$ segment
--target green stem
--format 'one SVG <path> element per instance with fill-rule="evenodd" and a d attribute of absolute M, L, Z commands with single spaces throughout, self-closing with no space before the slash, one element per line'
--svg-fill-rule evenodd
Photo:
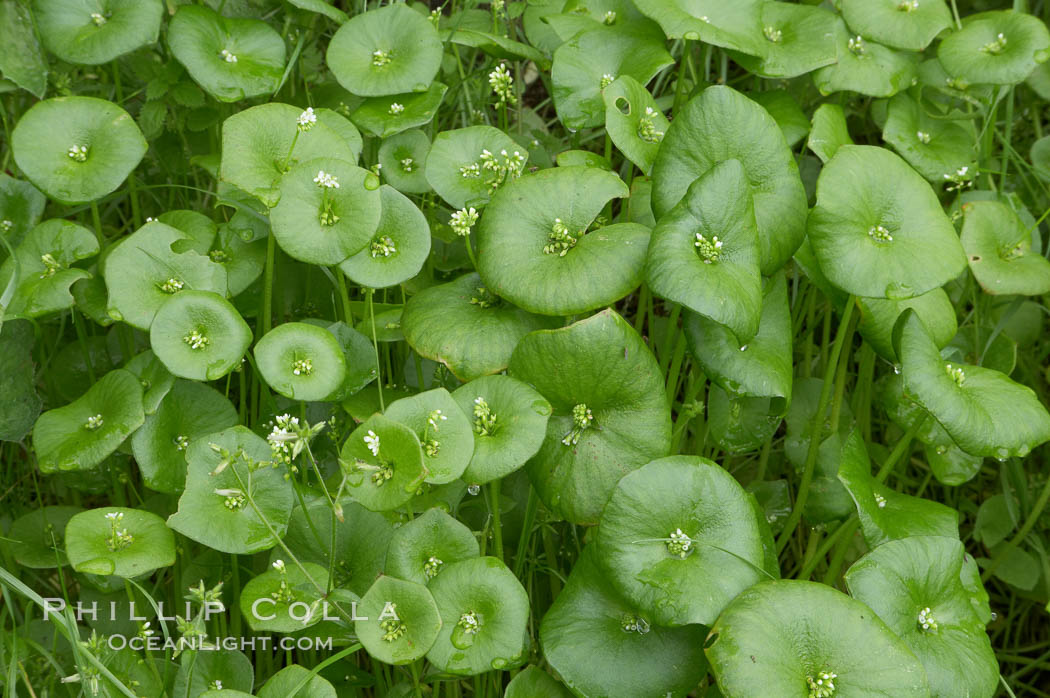
<path fill-rule="evenodd" d="M 383 392 L 381 366 L 375 322 L 374 307 L 373 300 L 375 289 L 371 288 L 366 288 L 366 303 L 370 320 L 371 332 L 376 361 L 377 377 L 376 381 L 381 412 L 385 412 L 385 406 Z"/>
<path fill-rule="evenodd" d="M 1033 508 L 1028 515 L 1021 529 L 1003 547 L 998 550 L 981 575 L 982 582 L 986 582 L 1005 559 L 1008 553 L 1014 549 L 1028 536 L 1039 520 L 1050 499 L 1050 476 L 1048 476 Z"/>
<path fill-rule="evenodd" d="M 501 523 L 500 500 L 500 491 L 501 479 L 496 479 L 488 485 L 489 504 L 492 521 L 493 550 L 494 556 L 503 561 L 504 555 Z"/>

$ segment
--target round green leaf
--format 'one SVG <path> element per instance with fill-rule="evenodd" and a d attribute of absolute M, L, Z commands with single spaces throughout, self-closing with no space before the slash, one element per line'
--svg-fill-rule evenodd
<path fill-rule="evenodd" d="M 543 696 L 547 698 L 571 698 L 571 693 L 561 684 L 546 672 L 534 665 L 528 667 L 516 674 L 506 687 L 505 698 L 533 698 L 537 696 Z"/>
<path fill-rule="evenodd" d="M 278 561 L 268 570 L 248 581 L 240 592 L 239 602 L 241 613 L 250 628 L 258 633 L 266 631 L 288 633 L 305 629 L 320 622 L 328 610 L 324 603 L 316 603 L 321 600 L 329 581 L 328 572 L 325 568 L 313 563 L 305 562 L 300 565 Z"/>
<path fill-rule="evenodd" d="M 730 604 L 711 630 L 706 643 L 706 652 L 722 695 L 728 698 L 742 698 L 759 695 L 775 695 L 787 698 L 812 698 L 818 694 L 813 686 L 826 674 L 833 674 L 834 693 L 826 692 L 826 696 L 893 696 L 897 698 L 925 698 L 930 695 L 923 667 L 906 645 L 865 605 L 828 586 L 808 581 L 782 580 L 761 583 L 745 591 Z"/>
<path fill-rule="evenodd" d="M 288 529 L 293 500 L 292 484 L 284 478 L 284 471 L 270 466 L 271 452 L 267 442 L 243 426 L 234 426 L 223 431 L 205 434 L 191 442 L 185 453 L 187 464 L 185 487 L 176 512 L 166 521 L 170 528 L 208 547 L 225 553 L 246 555 L 269 549 L 277 544 L 270 530 L 282 537 Z"/>
<path fill-rule="evenodd" d="M 349 493 L 359 502 L 371 511 L 384 511 L 396 508 L 408 502 L 424 482 L 427 472 L 425 468 L 423 451 L 415 432 L 409 427 L 377 414 L 362 423 L 348 438 L 341 448 L 340 457 Z"/>
<path fill-rule="evenodd" d="M 339 268 L 355 283 L 372 288 L 383 288 L 399 284 L 412 278 L 420 272 L 430 252 L 431 239 L 429 226 L 423 213 L 411 200 L 389 185 L 384 185 L 379 188 L 382 212 L 377 225 L 363 249 L 341 263 Z"/>
<path fill-rule="evenodd" d="M 33 15 L 37 29 L 47 50 L 62 60 L 74 64 L 97 65 L 107 63 L 138 48 L 156 42 L 162 19 L 163 7 L 161 0 L 107 0 L 103 2 L 87 2 L 83 0 L 33 0 Z"/>
<path fill-rule="evenodd" d="M 75 515 L 84 510 L 78 506 L 43 506 L 21 516 L 13 522 L 5 535 L 15 561 L 22 567 L 33 569 L 52 569 L 69 563 L 65 551 L 64 536 L 67 523 Z"/>
<path fill-rule="evenodd" d="M 316 265 L 335 265 L 365 248 L 376 230 L 382 211 L 378 179 L 374 174 L 349 162 L 332 158 L 321 158 L 300 162 L 281 179 L 279 190 L 280 199 L 270 214 L 273 235 L 282 249 L 295 259 Z"/>
<path fill-rule="evenodd" d="M 191 77 L 205 90 L 219 101 L 230 102 L 275 92 L 280 84 L 285 62 L 285 45 L 278 32 L 259 19 L 224 17 L 207 7 L 196 5 L 182 5 L 171 19 L 168 32 L 168 42 L 176 59 L 185 66 Z"/>
<path fill-rule="evenodd" d="M 525 176 L 497 192 L 482 218 L 478 232 L 478 272 L 488 288 L 498 295 L 529 311 L 549 315 L 568 315 L 582 313 L 612 304 L 638 286 L 642 279 L 649 229 L 638 224 L 624 223 L 601 226 L 587 233 L 609 199 L 627 197 L 629 190 L 614 173 L 587 167 L 557 167 Z"/>
<path fill-rule="evenodd" d="M 525 312 L 503 300 L 488 290 L 477 274 L 470 273 L 446 284 L 430 287 L 410 298 L 401 317 L 407 343 L 421 355 L 447 366 L 454 375 L 465 381 L 504 370 L 517 342 L 531 331 L 553 327 L 557 322 Z"/>
<path fill-rule="evenodd" d="M 72 266 L 75 262 L 94 256 L 99 250 L 98 240 L 92 232 L 77 224 L 59 219 L 50 219 L 36 226 L 17 247 L 13 258 L 8 258 L 0 269 L 0 289 L 7 288 L 18 264 L 18 277 L 14 294 L 6 309 L 6 316 L 37 317 L 69 308 L 75 302 L 69 290 L 76 281 L 92 276 L 86 271 Z"/>
<path fill-rule="evenodd" d="M 605 107 L 602 90 L 623 74 L 629 76 L 644 86 L 660 71 L 674 62 L 664 46 L 665 42 L 660 32 L 643 23 L 612 26 L 600 25 L 582 33 L 565 43 L 555 51 L 551 74 L 552 94 L 559 119 L 568 129 L 573 130 L 601 125 L 605 120 Z"/>
<path fill-rule="evenodd" d="M 530 155 L 505 133 L 491 126 L 479 125 L 440 132 L 435 138 L 426 162 L 426 179 L 435 192 L 454 208 L 463 208 L 467 206 L 483 206 L 501 185 L 520 176 Z"/>
<path fill-rule="evenodd" d="M 815 85 L 824 95 L 846 90 L 873 97 L 889 97 L 911 86 L 915 80 L 916 62 L 912 55 L 902 53 L 849 32 L 844 22 L 840 19 L 834 24 L 833 39 L 837 53 L 837 61 L 816 71 L 813 76 Z"/>
<path fill-rule="evenodd" d="M 442 628 L 427 656 L 428 661 L 447 672 L 459 675 L 475 675 L 494 670 L 510 669 L 523 663 L 528 649 L 529 598 L 523 586 L 502 561 L 493 557 L 476 557 L 449 565 L 428 585 L 441 616 Z"/>
<path fill-rule="evenodd" d="M 285 667 L 271 676 L 256 694 L 260 698 L 337 698 L 336 688 L 328 681 L 316 673 L 301 666 L 293 664 Z"/>
<path fill-rule="evenodd" d="M 883 130 L 883 138 L 922 175 L 930 181 L 940 184 L 948 178 L 975 168 L 974 137 L 962 126 L 955 122 L 930 116 L 926 113 L 925 108 L 904 92 L 895 96 L 890 102 L 885 126 Z"/>
<path fill-rule="evenodd" d="M 653 292 L 727 327 L 742 343 L 747 342 L 758 332 L 762 305 L 759 246 L 753 205 L 745 170 L 739 161 L 732 159 L 717 164 L 694 181 L 680 202 L 659 220 L 652 233 L 646 264 L 646 277 Z"/>
<path fill-rule="evenodd" d="M 388 405 L 385 416 L 408 427 L 414 431 L 423 448 L 427 482 L 434 484 L 444 484 L 459 478 L 469 463 L 474 450 L 473 428 L 470 421 L 446 389 L 438 388 L 398 400 Z"/>
<path fill-rule="evenodd" d="M 963 205 L 964 220 L 961 239 L 972 272 L 984 291 L 994 295 L 1042 295 L 1050 292 L 1050 263 L 1032 243 L 1041 244 L 1041 239 L 1007 204 L 997 201 L 973 201 Z"/>
<path fill-rule="evenodd" d="M 222 158 L 220 168 L 220 179 L 242 189 L 272 208 L 278 203 L 280 196 L 280 180 L 296 163 L 318 158 L 328 158 L 356 163 L 360 150 L 360 136 L 353 142 L 347 140 L 334 128 L 325 123 L 337 123 L 324 117 L 325 110 L 317 110 L 318 121 L 309 130 L 300 132 L 297 128 L 297 121 L 303 111 L 288 104 L 268 103 L 238 112 L 224 121 L 222 129 Z"/>
<path fill-rule="evenodd" d="M 895 0 L 842 0 L 842 13 L 851 30 L 862 36 L 895 48 L 920 51 L 926 48 L 936 36 L 953 24 L 951 13 L 943 0 L 924 0 L 918 3 Z"/>
<path fill-rule="evenodd" d="M 400 192 L 408 194 L 420 194 L 430 191 L 430 186 L 426 179 L 424 168 L 430 151 L 431 143 L 429 138 L 422 130 L 410 129 L 385 138 L 381 144 L 378 153 L 378 161 L 382 165 L 381 172 L 385 181 Z"/>
<path fill-rule="evenodd" d="M 761 322 L 756 333 L 742 345 L 739 333 L 735 335 L 730 329 L 702 316 L 691 313 L 686 315 L 683 325 L 692 353 L 710 379 L 734 396 L 768 397 L 775 398 L 772 408 L 780 414 L 791 399 L 792 387 L 792 329 L 786 282 L 783 274 L 779 273 L 765 282 L 764 296 L 761 301 Z"/>
<path fill-rule="evenodd" d="M 204 384 L 185 380 L 177 380 L 154 414 L 150 415 L 132 437 L 131 448 L 146 486 L 160 492 L 175 493 L 183 491 L 187 472 L 187 449 L 191 442 L 201 436 L 236 425 L 238 418 L 237 412 L 232 403 L 216 390 Z"/>
<path fill-rule="evenodd" d="M 175 677 L 173 693 L 180 696 L 195 696 L 211 698 L 243 698 L 244 694 L 250 695 L 254 680 L 254 673 L 250 660 L 238 649 L 219 651 L 200 651 L 190 650 L 182 654 L 178 672 Z M 216 680 L 221 681 L 224 688 L 215 692 L 210 688 Z"/>
<path fill-rule="evenodd" d="M 432 508 L 395 530 L 387 549 L 386 572 L 398 578 L 426 585 L 455 563 L 479 556 L 479 544 L 473 532 L 465 525 L 440 509 Z"/>
<path fill-rule="evenodd" d="M 834 14 L 821 7 L 779 2 L 764 2 L 760 8 L 762 32 L 766 42 L 761 53 L 752 54 L 733 52 L 733 58 L 748 70 L 763 77 L 784 79 L 797 77 L 836 62 L 837 58 L 836 44 L 833 38 L 837 21 Z"/>
<path fill-rule="evenodd" d="M 548 422 L 546 440 L 528 465 L 530 479 L 544 502 L 553 511 L 574 523 L 595 523 L 620 477 L 654 459 L 666 455 L 670 447 L 671 423 L 663 379 L 655 358 L 639 335 L 615 311 L 607 310 L 561 329 L 535 331 L 521 340 L 510 359 L 509 374 L 533 385 L 552 405 L 553 413 Z"/>
<path fill-rule="evenodd" d="M 960 449 L 953 441 L 949 444 L 924 444 L 924 452 L 926 459 L 938 482 L 951 486 L 958 486 L 971 480 L 979 473 L 984 461 L 983 457 L 970 455 Z"/>
<path fill-rule="evenodd" d="M 436 29 L 423 15 L 402 4 L 394 4 L 358 14 L 342 25 L 332 38 L 327 50 L 326 61 L 339 83 L 352 94 L 363 96 L 380 96 L 425 91 L 433 80 L 441 63 L 443 48 Z"/>
<path fill-rule="evenodd" d="M 131 578 L 146 574 L 163 567 L 172 566 L 175 562 L 175 544 L 174 535 L 161 518 L 152 513 L 137 509 L 114 507 L 106 507 L 82 512 L 73 516 L 66 525 L 66 552 L 70 563 L 77 572 Z"/>
<path fill-rule="evenodd" d="M 938 57 L 945 70 L 959 82 L 971 84 L 991 84 L 1012 85 L 1025 80 L 1036 68 L 1050 57 L 1050 32 L 1042 20 L 1031 15 L 1015 11 L 995 11 L 974 14 L 967 17 L 962 30 L 949 34 L 938 47 Z"/>
<path fill-rule="evenodd" d="M 898 300 L 858 297 L 857 302 L 860 315 L 858 330 L 864 338 L 879 355 L 891 362 L 897 362 L 897 356 L 892 344 L 892 333 L 896 320 L 904 310 L 910 308 L 914 310 L 932 332 L 938 347 L 943 348 L 955 337 L 958 329 L 955 310 L 948 296 L 943 289 L 938 288 L 910 299 Z"/>
<path fill-rule="evenodd" d="M 17 165 L 34 184 L 52 198 L 64 203 L 79 203 L 97 200 L 117 189 L 140 162 L 147 149 L 147 143 L 131 116 L 119 106 L 105 100 L 89 97 L 73 96 L 54 98 L 37 103 L 24 113 L 11 135 L 11 145 Z"/>
<path fill-rule="evenodd" d="M 689 456 L 673 456 L 655 460 L 621 479 L 605 507 L 597 534 L 598 556 L 613 585 L 658 625 L 677 626 L 696 623 L 709 625 L 738 593 L 761 580 L 764 554 L 758 520 L 747 494 L 729 473 L 707 459 Z"/>
<path fill-rule="evenodd" d="M 174 376 L 195 380 L 215 380 L 224 376 L 239 366 L 252 340 L 252 332 L 237 310 L 221 296 L 213 292 L 188 290 L 176 294 L 167 299 L 157 312 L 150 328 L 150 343 L 156 355 Z"/>
<path fill-rule="evenodd" d="M 943 360 L 929 331 L 915 313 L 907 310 L 901 317 L 895 331 L 898 353 L 902 361 L 905 385 L 918 403 L 933 415 L 962 449 L 973 455 L 1004 459 L 1010 456 L 1023 457 L 1040 444 L 1050 440 L 1050 415 L 1032 390 L 1011 380 L 1000 372 L 983 367 L 948 363 Z"/>
<path fill-rule="evenodd" d="M 366 99 L 350 116 L 355 123 L 370 134 L 384 138 L 431 123 L 449 87 L 441 82 L 433 82 L 425 92 L 412 92 Z M 420 165 L 425 162 L 425 158 L 419 161 Z"/>
<path fill-rule="evenodd" d="M 471 416 L 474 434 L 474 450 L 472 459 L 462 477 L 468 483 L 483 484 L 508 475 L 524 465 L 540 448 L 546 436 L 546 429 L 552 409 L 546 399 L 525 383 L 505 375 L 479 377 L 455 390 L 452 395 L 464 413 Z"/>
<path fill-rule="evenodd" d="M 355 630 L 360 642 L 372 657 L 387 664 L 401 665 L 410 663 L 424 656 L 434 644 L 442 627 L 442 619 L 432 594 L 425 585 L 381 575 L 362 598 L 357 607 L 357 615 L 362 618 L 356 621 Z"/>
<path fill-rule="evenodd" d="M 854 295 L 895 299 L 911 298 L 941 286 L 961 273 L 965 264 L 965 256 L 954 229 L 930 185 L 899 157 L 880 147 L 847 145 L 840 148 L 820 173 L 817 188 L 817 203 L 809 218 L 809 237 L 822 272 L 838 288 Z"/>
<path fill-rule="evenodd" d="M 342 386 L 346 373 L 345 357 L 341 347 L 331 332 L 317 326 L 298 322 L 291 322 L 278 326 L 262 337 L 256 345 L 254 352 L 260 373 L 269 386 L 282 395 L 295 400 L 312 401 L 325 400 Z"/>
<path fill-rule="evenodd" d="M 760 7 L 765 4 L 764 0 L 740 0 L 729 3 L 719 0 L 638 0 L 634 3 L 644 15 L 658 22 L 669 38 L 683 38 L 739 51 L 753 56 L 764 56 L 767 50 L 760 20 Z"/>
<path fill-rule="evenodd" d="M 668 130 L 653 169 L 653 208 L 659 219 L 682 200 L 692 182 L 721 162 L 735 158 L 743 165 L 751 190 L 758 230 L 761 271 L 769 275 L 784 265 L 804 239 L 807 202 L 797 165 L 776 122 L 760 105 L 728 87 L 715 86 L 707 89 L 685 105 Z"/>
<path fill-rule="evenodd" d="M 43 473 L 71 470 L 91 470 L 115 451 L 144 421 L 141 384 L 135 375 L 123 369 L 116 369 L 102 376 L 86 393 L 70 404 L 44 412 L 37 420 L 33 430 L 33 442 L 39 466 Z"/>
<path fill-rule="evenodd" d="M 913 537 L 886 543 L 867 554 L 851 566 L 844 577 L 850 594 L 873 609 L 882 621 L 904 641 L 922 663 L 929 681 L 931 696 L 992 696 L 998 687 L 999 675 L 998 663 L 985 630 L 971 602 L 971 595 L 961 581 L 964 547 L 957 539 L 941 537 Z"/>
<path fill-rule="evenodd" d="M 654 99 L 641 83 L 630 75 L 625 74 L 620 76 L 601 91 L 605 106 L 605 125 L 608 135 L 619 150 L 647 175 L 651 170 L 661 142 L 669 126 L 669 121 L 659 109 Z"/>
<path fill-rule="evenodd" d="M 708 671 L 702 648 L 704 629 L 696 625 L 673 628 L 661 627 L 627 601 L 613 588 L 605 571 L 599 567 L 594 544 L 585 547 L 565 585 L 544 617 L 540 627 L 540 640 L 545 658 L 570 689 L 577 695 L 634 698 L 638 696 L 668 696 L 685 698 Z"/>

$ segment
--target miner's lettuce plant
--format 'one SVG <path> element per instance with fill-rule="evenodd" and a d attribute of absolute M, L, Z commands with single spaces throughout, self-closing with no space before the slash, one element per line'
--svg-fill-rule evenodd
<path fill-rule="evenodd" d="M 1050 116 L 1050 3 L 1045 0 L 458 0 L 0 0 L 0 630 L 0 681 L 5 695 L 198 697 L 695 698 L 981 698 L 1047 695 L 1050 597 L 1049 314 Z"/>

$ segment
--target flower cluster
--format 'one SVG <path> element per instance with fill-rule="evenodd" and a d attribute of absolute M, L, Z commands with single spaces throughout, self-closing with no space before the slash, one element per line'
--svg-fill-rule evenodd
<path fill-rule="evenodd" d="M 156 286 L 163 292 L 169 294 L 174 294 L 182 290 L 185 285 L 182 281 L 174 277 L 170 277 Z"/>
<path fill-rule="evenodd" d="M 837 678 L 837 674 L 827 671 L 822 671 L 817 674 L 815 678 L 811 676 L 807 676 L 807 684 L 809 688 L 809 698 L 829 698 L 834 694 L 835 690 L 834 679 Z"/>
<path fill-rule="evenodd" d="M 384 632 L 382 639 L 387 642 L 392 642 L 404 636 L 407 631 L 407 626 L 398 618 L 384 620 L 380 622 L 380 627 Z M 396 608 L 396 604 L 390 603 L 389 605 L 392 610 Z"/>
<path fill-rule="evenodd" d="M 470 305 L 477 305 L 480 309 L 485 309 L 497 306 L 500 302 L 499 297 L 494 294 L 484 286 L 479 286 L 475 288 L 475 294 L 470 297 Z"/>
<path fill-rule="evenodd" d="M 858 36 L 849 38 L 848 43 L 848 49 L 856 55 L 861 56 L 866 53 L 866 43 L 862 37 L 858 35 Z"/>
<path fill-rule="evenodd" d="M 51 253 L 44 253 L 40 259 L 46 269 L 41 273 L 39 278 L 43 279 L 53 277 L 62 267 L 61 263 L 57 261 Z"/>
<path fill-rule="evenodd" d="M 379 49 L 372 52 L 371 61 L 372 66 L 377 67 L 382 67 L 390 63 L 392 59 L 390 52 Z"/>
<path fill-rule="evenodd" d="M 879 509 L 885 508 L 887 503 L 885 497 L 878 493 L 874 493 L 874 499 Z"/>
<path fill-rule="evenodd" d="M 370 253 L 373 258 L 384 257 L 388 257 L 397 251 L 394 241 L 388 235 L 383 235 L 373 240 L 371 244 Z"/>
<path fill-rule="evenodd" d="M 919 9 L 919 0 L 902 0 L 898 5 L 897 10 L 904 12 L 911 12 Z"/>
<path fill-rule="evenodd" d="M 236 55 L 226 49 L 221 49 L 220 56 L 228 63 L 237 63 L 238 59 Z"/>
<path fill-rule="evenodd" d="M 572 410 L 573 424 L 572 430 L 562 439 L 562 443 L 567 446 L 576 445 L 584 431 L 590 428 L 594 420 L 593 413 L 585 404 L 581 403 L 574 406 Z"/>
<path fill-rule="evenodd" d="M 480 627 L 476 612 L 472 611 L 462 614 L 456 625 L 466 634 L 475 634 L 479 631 Z"/>
<path fill-rule="evenodd" d="M 307 132 L 317 123 L 317 117 L 312 107 L 307 107 L 299 116 L 297 119 L 297 128 L 299 132 Z"/>
<path fill-rule="evenodd" d="M 294 360 L 292 364 L 292 373 L 296 376 L 307 376 L 311 375 L 313 370 L 312 361 L 308 358 L 300 358 Z"/>
<path fill-rule="evenodd" d="M 881 225 L 872 226 L 868 232 L 869 237 L 878 242 L 885 243 L 893 241 L 893 236 L 887 228 L 880 224 Z"/>
<path fill-rule="evenodd" d="M 666 545 L 669 553 L 682 559 L 686 558 L 692 550 L 692 539 L 679 528 L 670 534 Z"/>
<path fill-rule="evenodd" d="M 402 104 L 397 102 L 393 102 L 389 107 L 388 114 L 394 116 L 399 115 L 404 112 L 405 108 Z"/>
<path fill-rule="evenodd" d="M 718 260 L 722 253 L 723 242 L 715 235 L 709 241 L 702 233 L 698 232 L 695 235 L 695 240 L 694 245 L 697 249 L 697 253 L 705 264 L 710 264 Z"/>
<path fill-rule="evenodd" d="M 770 25 L 766 25 L 763 29 L 764 36 L 771 42 L 776 43 L 780 42 L 783 37 L 783 31 Z"/>
<path fill-rule="evenodd" d="M 604 89 L 610 85 L 616 80 L 616 75 L 609 73 L 604 73 L 601 78 L 599 83 L 600 89 L 604 90 Z"/>
<path fill-rule="evenodd" d="M 987 53 L 994 55 L 999 55 L 1005 48 L 1007 44 L 1007 39 L 1003 33 L 998 33 L 996 40 L 987 44 L 981 48 L 981 51 Z"/>
<path fill-rule="evenodd" d="M 194 351 L 202 349 L 210 344 L 210 339 L 198 330 L 194 330 L 183 337 L 183 341 Z"/>
<path fill-rule="evenodd" d="M 423 570 L 424 577 L 428 580 L 432 579 L 436 577 L 444 563 L 442 560 L 434 556 L 430 556 L 426 562 L 424 563 Z"/>
<path fill-rule="evenodd" d="M 333 174 L 324 172 L 323 170 L 319 170 L 313 181 L 318 184 L 319 187 L 325 189 L 339 188 L 338 178 Z"/>
<path fill-rule="evenodd" d="M 84 428 L 91 431 L 97 430 L 103 426 L 104 422 L 103 416 L 100 414 L 94 414 L 96 415 L 89 416 L 84 425 Z"/>
<path fill-rule="evenodd" d="M 111 527 L 110 534 L 106 542 L 107 548 L 112 552 L 117 552 L 126 548 L 134 541 L 134 537 L 130 534 L 126 528 L 119 528 L 124 518 L 124 512 L 110 512 L 104 515 L 109 522 Z"/>
<path fill-rule="evenodd" d="M 659 113 L 653 107 L 646 107 L 645 110 L 639 120 L 637 128 L 637 135 L 644 142 L 652 144 L 657 144 L 661 142 L 664 136 L 664 132 L 657 129 L 653 118 Z"/>
<path fill-rule="evenodd" d="M 68 157 L 77 162 L 86 162 L 88 155 L 88 150 L 87 146 L 74 144 L 70 147 L 67 153 Z"/>
<path fill-rule="evenodd" d="M 295 596 L 287 581 L 287 571 L 286 566 L 283 560 L 279 559 L 272 563 L 273 568 L 277 571 L 281 579 L 278 590 L 270 594 L 271 598 L 278 603 L 289 603 L 295 600 Z"/>
<path fill-rule="evenodd" d="M 918 612 L 917 624 L 922 631 L 927 632 L 934 632 L 938 630 L 938 624 L 933 615 L 930 607 L 925 607 Z"/>
<path fill-rule="evenodd" d="M 510 73 L 505 64 L 501 63 L 488 76 L 489 83 L 500 104 L 510 104 L 512 105 L 516 103 L 516 97 L 513 90 L 513 78 Z"/>
<path fill-rule="evenodd" d="M 965 374 L 963 369 L 959 367 L 955 367 L 950 363 L 945 364 L 945 370 L 948 376 L 955 382 L 958 387 L 963 387 L 965 379 Z"/>
<path fill-rule="evenodd" d="M 497 423 L 497 418 L 491 409 L 484 397 L 479 396 L 475 398 L 473 411 L 474 417 L 474 430 L 478 435 L 487 436 L 492 435 L 495 431 Z"/>
<path fill-rule="evenodd" d="M 578 241 L 578 237 L 572 234 L 569 229 L 560 218 L 555 218 L 551 231 L 548 235 L 548 239 L 547 243 L 543 248 L 544 253 L 550 255 L 557 255 L 563 258 L 570 249 L 574 248 Z"/>
<path fill-rule="evenodd" d="M 625 632 L 635 632 L 639 634 L 647 634 L 650 630 L 650 624 L 646 619 L 632 614 L 628 614 L 621 620 L 621 629 Z"/>
<path fill-rule="evenodd" d="M 97 13 L 91 13 L 90 16 L 93 24 L 97 27 L 101 27 L 105 25 L 108 20 L 103 14 L 95 12 Z"/>
<path fill-rule="evenodd" d="M 450 218 L 450 226 L 455 233 L 460 236 L 465 236 L 469 235 L 473 226 L 477 223 L 479 214 L 474 207 L 460 209 L 453 212 Z"/>

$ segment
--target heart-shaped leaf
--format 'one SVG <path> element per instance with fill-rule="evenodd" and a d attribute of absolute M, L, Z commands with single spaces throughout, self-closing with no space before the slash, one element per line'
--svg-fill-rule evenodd
<path fill-rule="evenodd" d="M 412 201 L 389 185 L 382 185 L 379 190 L 382 212 L 376 227 L 362 249 L 338 265 L 343 273 L 357 283 L 370 288 L 384 288 L 405 282 L 418 274 L 429 256 L 431 243 L 430 229 L 425 216 Z"/>
<path fill-rule="evenodd" d="M 972 272 L 984 291 L 994 295 L 1026 295 L 1035 296 L 1050 293 L 1050 263 L 1037 248 L 1033 250 L 1033 237 L 1038 245 L 1042 239 L 1007 205 L 999 201 L 973 201 L 963 205 L 964 220 L 961 239 Z"/>
<path fill-rule="evenodd" d="M 72 266 L 75 262 L 92 257 L 99 252 L 99 242 L 92 232 L 77 224 L 59 219 L 52 219 L 35 226 L 16 249 L 14 257 L 6 260 L 0 268 L 0 288 L 5 288 L 18 268 L 15 292 L 6 310 L 7 316 L 37 317 L 69 308 L 75 302 L 69 290 L 78 279 L 89 278 L 90 274 L 83 269 Z"/>
<path fill-rule="evenodd" d="M 619 150 L 647 175 L 651 170 L 661 143 L 670 123 L 652 96 L 641 83 L 628 73 L 618 77 L 601 91 L 605 106 L 605 125 L 608 135 Z"/>
<path fill-rule="evenodd" d="M 439 508 L 432 508 L 395 530 L 387 551 L 386 572 L 398 578 L 426 585 L 456 562 L 480 556 L 479 545 L 474 533 L 465 525 Z"/>
<path fill-rule="evenodd" d="M 952 16 L 944 0 L 925 0 L 918 2 L 895 0 L 845 0 L 841 3 L 843 16 L 851 29 L 858 34 L 895 48 L 919 51 L 924 50 L 936 36 L 953 24 Z"/>
<path fill-rule="evenodd" d="M 1042 19 L 1017 11 L 993 11 L 968 15 L 961 30 L 950 34 L 942 41 L 938 49 L 938 57 L 945 70 L 959 82 L 966 84 L 979 84 L 984 83 L 1010 85 L 1021 82 L 1050 57 L 1050 33 Z"/>
<path fill-rule="evenodd" d="M 837 53 L 837 62 L 818 70 L 813 75 L 814 83 L 822 93 L 827 94 L 843 91 L 850 91 L 873 97 L 890 97 L 911 85 L 916 76 L 916 62 L 910 55 L 899 52 L 856 34 L 852 34 L 840 18 L 836 23 L 833 33 L 833 39 Z"/>
<path fill-rule="evenodd" d="M 449 87 L 441 82 L 433 82 L 425 92 L 412 92 L 366 99 L 351 115 L 352 120 L 361 128 L 373 135 L 384 138 L 415 128 L 429 124 L 433 119 Z M 419 160 L 421 166 L 426 160 Z"/>
<path fill-rule="evenodd" d="M 412 429 L 418 438 L 424 453 L 424 466 L 427 472 L 426 481 L 435 484 L 444 484 L 459 478 L 469 463 L 474 451 L 473 426 L 458 404 L 444 387 L 435 389 L 393 402 L 387 408 L 385 416 Z"/>
<path fill-rule="evenodd" d="M 669 38 L 683 38 L 735 50 L 754 56 L 764 56 L 767 50 L 760 20 L 760 8 L 766 3 L 762 0 L 745 0 L 729 3 L 717 0 L 637 0 L 636 5 L 643 14 L 658 22 Z"/>
<path fill-rule="evenodd" d="M 26 513 L 15 520 L 6 535 L 14 559 L 21 566 L 32 569 L 51 569 L 67 564 L 64 540 L 66 525 L 73 516 L 84 510 L 78 506 L 45 506 Z"/>
<path fill-rule="evenodd" d="M 778 2 L 767 2 L 760 5 L 761 30 L 766 42 L 762 52 L 750 55 L 738 52 L 733 54 L 734 59 L 748 70 L 767 78 L 794 78 L 836 62 L 837 58 L 836 44 L 833 39 L 837 16 L 822 8 Z"/>
<path fill-rule="evenodd" d="M 162 19 L 163 7 L 161 0 L 107 0 L 103 2 L 85 2 L 81 0 L 34 0 L 32 4 L 35 23 L 45 47 L 63 61 L 76 64 L 93 65 L 108 63 L 143 46 L 156 43 Z"/>
<path fill-rule="evenodd" d="M 927 114 L 925 104 L 920 104 L 907 94 L 903 93 L 897 95 L 890 101 L 882 138 L 928 180 L 939 184 L 960 172 L 965 172 L 976 168 L 975 155 L 973 148 L 974 138 L 966 128 L 955 122 Z"/>

